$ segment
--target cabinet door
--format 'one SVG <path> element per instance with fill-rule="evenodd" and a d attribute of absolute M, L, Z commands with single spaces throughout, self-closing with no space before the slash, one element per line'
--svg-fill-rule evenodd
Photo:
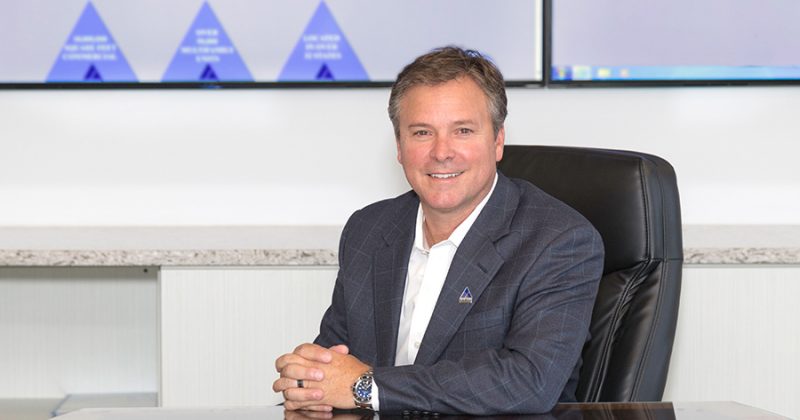
<path fill-rule="evenodd" d="M 735 401 L 765 409 L 793 418 L 800 418 L 800 401 L 797 397 L 800 387 L 800 298 L 800 266 L 689 265 L 684 268 L 679 317 L 668 379 L 663 399 L 669 401 Z"/>
<path fill-rule="evenodd" d="M 273 363 L 280 354 L 292 351 L 297 344 L 312 341 L 318 333 L 321 317 L 329 305 L 337 271 L 336 267 L 181 268 L 165 267 L 160 271 L 161 405 L 167 407 L 190 406 L 262 405 L 282 402 L 282 397 L 273 393 L 271 386 L 277 376 Z"/>
<path fill-rule="evenodd" d="M 157 304 L 156 269 L 141 267 L 0 267 L 0 399 L 61 399 L 66 394 L 91 394 L 137 392 L 155 392 L 157 388 Z M 9 419 L 0 412 L 0 419 Z"/>

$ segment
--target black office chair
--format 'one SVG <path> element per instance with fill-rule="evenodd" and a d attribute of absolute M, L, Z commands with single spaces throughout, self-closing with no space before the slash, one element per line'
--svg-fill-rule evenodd
<path fill-rule="evenodd" d="M 677 320 L 683 255 L 679 198 L 674 171 L 670 164 L 658 157 L 636 152 L 580 148 L 537 146 L 506 146 L 503 159 L 498 166 L 505 175 L 528 180 L 583 214 L 596 228 L 603 238 L 605 249 L 605 264 L 590 327 L 591 339 L 583 349 L 583 362 L 577 392 L 577 400 L 586 402 L 609 401 L 660 401 L 665 387 Z"/>

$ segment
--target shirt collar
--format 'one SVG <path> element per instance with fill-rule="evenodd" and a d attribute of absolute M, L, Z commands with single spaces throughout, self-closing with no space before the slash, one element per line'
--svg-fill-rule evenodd
<path fill-rule="evenodd" d="M 485 206 L 492 194 L 496 186 L 498 179 L 497 173 L 495 173 L 493 184 L 489 192 L 470 214 L 452 233 L 448 239 L 442 242 L 449 241 L 458 247 L 474 223 L 480 213 Z M 422 251 L 426 251 L 431 248 L 424 243 L 423 223 L 424 221 L 424 216 L 421 203 L 419 204 L 416 221 L 415 232 L 414 247 Z"/>

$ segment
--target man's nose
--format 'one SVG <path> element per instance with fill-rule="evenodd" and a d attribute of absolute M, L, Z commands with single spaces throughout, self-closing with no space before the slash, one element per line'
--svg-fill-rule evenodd
<path fill-rule="evenodd" d="M 438 161 L 443 161 L 454 158 L 454 146 L 452 140 L 446 136 L 438 136 L 434 139 L 431 151 L 431 157 Z"/>

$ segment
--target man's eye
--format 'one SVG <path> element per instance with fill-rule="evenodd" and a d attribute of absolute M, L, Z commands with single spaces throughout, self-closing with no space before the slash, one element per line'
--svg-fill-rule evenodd
<path fill-rule="evenodd" d="M 459 128 L 458 131 L 458 133 L 463 135 L 464 134 L 470 134 L 474 131 L 472 129 L 466 128 Z"/>
<path fill-rule="evenodd" d="M 415 136 L 425 136 L 430 134 L 431 133 L 427 130 L 416 130 L 418 131 L 414 131 L 413 134 Z"/>

